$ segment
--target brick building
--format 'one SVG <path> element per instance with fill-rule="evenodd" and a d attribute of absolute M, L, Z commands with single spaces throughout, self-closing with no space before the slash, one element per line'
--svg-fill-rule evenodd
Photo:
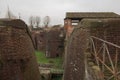
<path fill-rule="evenodd" d="M 65 47 L 65 61 L 64 63 L 65 67 L 64 76 L 64 80 L 83 80 L 84 78 L 84 72 L 85 68 L 84 59 L 85 58 L 83 53 L 85 52 L 85 48 L 88 46 L 84 47 L 88 41 L 86 41 L 87 38 L 85 32 L 83 31 L 84 29 L 88 31 L 89 37 L 92 36 L 94 36 L 110 42 L 111 42 L 120 46 L 120 15 L 110 12 L 102 12 L 82 13 L 70 12 L 66 14 L 66 18 L 64 20 L 64 28 L 66 32 L 67 42 L 66 46 Z M 114 54 L 116 49 L 114 47 L 108 46 L 110 51 L 110 56 L 111 54 L 113 60 L 115 56 Z M 95 41 L 95 46 L 98 48 L 100 48 L 101 44 L 101 42 L 97 41 Z M 72 27 L 73 31 L 68 31 L 71 30 Z M 120 54 L 118 54 L 119 56 L 120 58 Z M 86 42 L 84 43 L 85 40 Z M 106 56 L 105 58 L 107 59 Z M 99 56 L 101 56 L 100 54 Z M 96 80 L 98 80 L 97 78 Z"/>
<path fill-rule="evenodd" d="M 69 28 L 72 28 L 72 30 L 77 27 L 81 27 L 86 28 L 90 30 L 90 34 L 91 36 L 95 36 L 102 39 L 112 42 L 112 43 L 120 45 L 119 40 L 119 23 L 120 15 L 117 14 L 112 12 L 74 12 L 76 13 L 72 12 L 68 12 L 67 14 L 66 12 L 66 17 L 64 21 L 64 29 L 65 29 L 67 33 L 66 32 L 66 37 L 71 36 L 69 35 L 73 32 L 69 30 L 71 29 Z M 113 53 L 114 51 L 112 47 L 111 46 L 111 51 L 109 51 Z M 100 42 L 96 42 L 97 45 Z"/>
<path fill-rule="evenodd" d="M 65 29 L 68 36 L 69 36 L 73 29 L 73 28 L 77 27 L 79 23 L 80 23 L 82 19 L 94 19 L 99 18 L 100 19 L 113 18 L 120 18 L 120 15 L 117 14 L 112 12 L 68 12 L 67 11 L 66 16 L 64 20 L 64 29 Z"/>
<path fill-rule="evenodd" d="M 89 27 L 90 32 L 91 36 L 95 36 L 100 38 L 111 42 L 115 44 L 120 45 L 119 40 L 119 21 L 120 15 L 117 14 L 112 12 L 68 12 L 67 14 L 66 12 L 66 17 L 64 21 L 64 27 L 66 30 L 67 33 L 69 33 L 65 35 L 69 36 L 72 31 L 70 31 L 70 28 L 74 28 L 79 26 L 78 25 L 84 26 L 84 28 Z M 113 53 L 115 51 L 112 49 L 115 49 L 111 47 L 111 51 L 109 51 Z M 99 43 L 98 41 L 97 44 Z"/>

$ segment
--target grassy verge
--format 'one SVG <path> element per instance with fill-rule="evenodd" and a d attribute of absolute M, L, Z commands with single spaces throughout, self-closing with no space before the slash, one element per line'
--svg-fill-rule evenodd
<path fill-rule="evenodd" d="M 62 58 L 61 57 L 53 58 L 46 58 L 44 53 L 39 51 L 37 51 L 35 52 L 37 59 L 38 63 L 43 64 L 50 64 L 54 65 L 55 68 L 62 68 Z"/>

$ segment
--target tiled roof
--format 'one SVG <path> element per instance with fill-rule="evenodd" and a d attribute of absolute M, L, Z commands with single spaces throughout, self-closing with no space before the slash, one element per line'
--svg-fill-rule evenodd
<path fill-rule="evenodd" d="M 66 14 L 66 18 L 120 18 L 120 15 L 117 14 L 113 12 L 67 12 Z"/>

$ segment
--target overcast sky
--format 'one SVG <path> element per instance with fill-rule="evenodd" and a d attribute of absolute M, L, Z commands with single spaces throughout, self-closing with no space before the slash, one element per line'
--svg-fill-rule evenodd
<path fill-rule="evenodd" d="M 6 13 L 7 9 L 8 4 L 9 5 L 10 11 L 16 16 L 18 16 L 19 12 L 21 14 L 21 18 L 28 23 L 28 20 L 30 16 L 40 16 L 42 20 L 45 16 L 50 16 L 51 20 L 51 23 L 52 25 L 57 24 L 63 24 L 63 20 L 65 17 L 66 12 L 115 12 L 119 14 L 120 14 L 120 0 L 0 0 L 0 17 L 4 17 Z"/>

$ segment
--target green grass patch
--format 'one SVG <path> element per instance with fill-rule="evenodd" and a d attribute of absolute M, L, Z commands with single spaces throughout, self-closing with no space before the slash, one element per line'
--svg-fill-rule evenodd
<path fill-rule="evenodd" d="M 55 68 L 62 68 L 62 64 L 63 62 L 61 57 L 51 58 L 47 58 L 45 55 L 45 53 L 38 51 L 35 52 L 37 59 L 38 63 L 41 64 L 50 64 L 54 65 Z"/>

